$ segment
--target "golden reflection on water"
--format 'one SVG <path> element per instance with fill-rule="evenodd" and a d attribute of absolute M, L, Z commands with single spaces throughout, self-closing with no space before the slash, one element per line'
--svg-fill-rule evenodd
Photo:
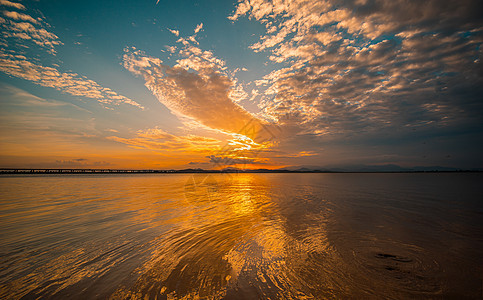
<path fill-rule="evenodd" d="M 411 298 L 415 297 L 432 298 L 448 295 L 449 283 L 455 295 L 463 295 L 479 282 L 468 280 L 469 266 L 478 265 L 481 256 L 472 253 L 482 247 L 460 247 L 460 260 L 455 260 L 456 255 L 434 250 L 433 245 L 423 241 L 438 237 L 441 243 L 458 243 L 477 231 L 470 228 L 452 238 L 447 235 L 437 237 L 446 220 L 454 215 L 433 205 L 438 201 L 430 201 L 424 205 L 433 209 L 421 209 L 421 203 L 438 195 L 440 186 L 426 194 L 412 194 L 418 200 L 411 204 L 408 199 L 406 186 L 391 202 L 387 200 L 387 186 L 396 191 L 401 178 L 383 177 L 389 181 L 378 187 L 381 178 L 323 174 L 174 174 L 166 176 L 62 176 L 3 178 L 0 184 L 0 293 L 0 299 L 43 298 L 70 299 L 256 299 Z M 418 227 L 416 232 L 411 227 L 414 213 L 432 211 L 424 216 L 440 227 Z M 453 223 L 465 229 L 466 224 L 454 219 Z M 414 186 L 419 193 L 420 179 L 416 178 Z"/>
<path fill-rule="evenodd" d="M 115 292 L 112 298 L 121 299 L 128 297 L 141 298 L 145 295 L 153 297 L 157 295 L 175 299 L 210 298 L 223 298 L 229 290 L 235 291 L 241 283 L 256 288 L 254 296 L 260 293 L 264 293 L 262 287 L 270 285 L 279 286 L 266 297 L 283 296 L 290 299 L 290 289 L 297 288 L 291 282 L 285 266 L 287 253 L 293 246 L 293 239 L 288 237 L 284 230 L 283 221 L 278 211 L 277 205 L 270 197 L 270 186 L 263 177 L 252 174 L 239 174 L 235 175 L 194 175 L 189 178 L 185 186 L 185 199 L 188 204 L 185 208 L 184 218 L 178 220 L 180 226 L 161 237 L 153 244 L 151 257 L 138 271 L 141 275 L 131 288 L 125 287 Z"/>

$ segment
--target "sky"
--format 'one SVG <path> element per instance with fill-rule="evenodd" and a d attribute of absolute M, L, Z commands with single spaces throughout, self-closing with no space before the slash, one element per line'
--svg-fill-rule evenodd
<path fill-rule="evenodd" d="M 358 165 L 441 166 L 459 168 L 483 168 L 483 2 L 479 0 L 354 0 L 286 1 L 282 0 L 204 1 L 167 0 L 117 1 L 34 1 L 0 0 L 0 168 L 33 168 L 221 169 L 227 167 L 272 169 L 297 166 L 332 167 Z"/>

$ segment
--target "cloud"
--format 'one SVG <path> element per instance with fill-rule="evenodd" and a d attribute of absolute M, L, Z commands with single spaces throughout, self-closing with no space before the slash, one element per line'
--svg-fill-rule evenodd
<path fill-rule="evenodd" d="M 21 10 L 25 10 L 25 6 L 19 3 L 13 2 L 6 0 L 0 0 L 0 5 L 12 7 Z"/>
<path fill-rule="evenodd" d="M 96 167 L 100 168 L 101 167 L 107 167 L 111 165 L 111 163 L 104 161 L 91 161 L 87 159 L 81 158 L 82 159 L 61 160 L 56 160 L 55 163 L 50 163 L 51 166 L 55 168 L 55 167 L 60 168 L 79 168 Z"/>
<path fill-rule="evenodd" d="M 30 22 L 34 24 L 38 24 L 39 22 L 35 19 L 28 15 L 21 13 L 20 13 L 13 11 L 4 11 L 3 14 L 7 17 L 16 20 L 26 21 Z"/>
<path fill-rule="evenodd" d="M 73 160 L 78 162 L 87 161 L 87 159 L 83 158 L 79 158 L 77 159 L 73 159 Z"/>
<path fill-rule="evenodd" d="M 483 21 L 477 12 L 481 12 L 483 4 L 477 0 L 453 1 L 388 1 L 384 0 L 364 1 L 339 0 L 321 1 L 256 1 L 241 1 L 229 20 L 235 21 L 244 16 L 256 20 L 265 26 L 266 31 L 259 41 L 249 47 L 256 52 L 265 52 L 277 68 L 257 82 L 257 88 L 263 96 L 258 104 L 265 117 L 277 122 L 293 134 L 294 139 L 307 135 L 321 137 L 326 141 L 351 137 L 380 135 L 385 132 L 396 134 L 406 134 L 416 128 L 441 133 L 448 132 L 459 126 L 475 127 L 483 109 L 480 99 L 483 92 L 482 53 L 480 49 L 483 39 Z"/>
<path fill-rule="evenodd" d="M 55 34 L 47 30 L 51 26 L 41 17 L 35 18 L 27 14 L 14 11 L 3 11 L 3 15 L 8 19 L 2 19 L 0 23 L 2 28 L 3 34 L 0 38 L 6 44 L 13 44 L 17 46 L 22 45 L 27 42 L 31 42 L 38 46 L 46 49 L 51 54 L 55 55 L 56 53 L 55 47 L 63 44 Z M 22 6 L 24 10 L 26 8 Z"/>
<path fill-rule="evenodd" d="M 103 104 L 116 105 L 124 103 L 143 108 L 140 104 L 124 96 L 120 95 L 108 88 L 103 87 L 96 82 L 76 73 L 62 72 L 56 66 L 49 67 L 41 65 L 38 57 L 29 57 L 28 52 L 24 49 L 40 47 L 46 49 L 49 54 L 56 55 L 55 47 L 63 44 L 55 34 L 45 29 L 52 27 L 41 17 L 33 17 L 25 13 L 21 13 L 13 11 L 3 11 L 3 15 L 9 19 L 1 19 L 0 25 L 3 30 L 3 36 L 0 36 L 0 41 L 5 47 L 0 48 L 0 70 L 8 75 L 27 80 L 39 85 L 52 88 L 71 95 L 94 99 Z M 0 4 L 6 5 L 20 9 L 25 10 L 24 5 L 16 6 L 7 1 L 2 1 Z"/>
<path fill-rule="evenodd" d="M 201 31 L 202 29 L 203 31 L 203 23 L 201 23 L 198 25 L 197 26 L 194 31 L 195 33 L 195 34 Z"/>
<path fill-rule="evenodd" d="M 31 81 L 41 86 L 50 87 L 68 94 L 94 99 L 103 104 L 118 105 L 123 103 L 132 105 L 141 108 L 143 107 L 136 102 L 124 96 L 120 95 L 108 88 L 104 88 L 97 83 L 85 77 L 75 73 L 67 73 L 61 72 L 55 68 L 42 66 L 29 61 L 23 56 L 8 54 L 0 51 L 0 71 L 12 76 Z"/>
<path fill-rule="evenodd" d="M 125 144 L 137 149 L 147 149 L 155 151 L 170 152 L 175 152 L 180 153 L 184 152 L 191 153 L 208 153 L 219 150 L 221 141 L 215 139 L 201 136 L 193 135 L 179 136 L 168 133 L 158 127 L 150 129 L 137 131 L 135 138 L 124 138 L 116 136 L 110 136 L 108 139 Z"/>
<path fill-rule="evenodd" d="M 177 30 L 173 30 L 168 28 L 169 31 L 176 36 L 179 36 L 179 31 Z"/>
<path fill-rule="evenodd" d="M 205 162 L 191 161 L 193 162 L 189 162 L 188 165 L 205 165 L 210 163 Z"/>
<path fill-rule="evenodd" d="M 58 37 L 54 34 L 49 32 L 43 28 L 39 29 L 30 23 L 24 22 L 10 22 L 12 21 L 4 23 L 5 32 L 4 37 L 10 37 L 33 42 L 37 45 L 42 47 L 47 48 L 49 53 L 54 54 L 56 53 L 55 46 L 64 44 L 58 40 Z"/>
<path fill-rule="evenodd" d="M 248 95 L 241 84 L 237 84 L 235 87 L 230 90 L 229 95 L 231 99 L 236 102 L 240 102 L 247 99 L 248 97 Z"/>
<path fill-rule="evenodd" d="M 18 164 L 26 166 L 30 163 L 41 160 L 64 159 L 65 156 L 73 156 L 77 158 L 86 158 L 92 150 L 87 149 L 95 143 L 93 148 L 97 151 L 102 148 L 97 141 L 101 135 L 96 127 L 92 112 L 70 103 L 56 100 L 40 98 L 25 91 L 9 85 L 0 84 L 0 132 L 2 132 L 0 140 L 1 147 L 1 154 L 4 164 Z M 23 159 L 30 156 L 32 160 L 28 162 Z"/>
<path fill-rule="evenodd" d="M 142 51 L 127 48 L 123 58 L 124 67 L 133 73 L 144 78 L 146 87 L 165 105 L 173 112 L 183 118 L 188 118 L 204 126 L 227 133 L 238 133 L 247 135 L 252 138 L 260 138 L 257 134 L 263 132 L 262 127 L 264 122 L 256 117 L 234 102 L 230 95 L 235 82 L 221 71 L 225 68 L 223 61 L 213 56 L 211 52 L 199 49 L 183 39 L 185 46 L 180 52 L 184 58 L 177 60 L 177 65 L 171 67 L 165 64 L 159 59 L 147 56 Z M 246 129 L 247 124 L 255 128 Z"/>
<path fill-rule="evenodd" d="M 210 159 L 210 163 L 212 163 L 218 165 L 228 165 L 226 166 L 241 164 L 265 164 L 265 162 L 252 158 L 241 158 L 225 157 L 219 156 L 211 155 L 206 157 Z"/>
<path fill-rule="evenodd" d="M 247 137 L 235 133 L 233 138 L 226 141 L 203 136 L 190 134 L 186 135 L 177 135 L 169 133 L 157 127 L 149 129 L 137 131 L 134 137 L 110 136 L 106 139 L 127 145 L 132 148 L 137 149 L 145 149 L 150 150 L 154 153 L 161 153 L 165 155 L 174 155 L 177 157 L 186 157 L 191 160 L 196 159 L 210 158 L 210 162 L 195 162 L 187 163 L 190 165 L 200 165 L 212 163 L 219 165 L 250 164 L 267 164 L 269 160 L 258 155 L 261 154 L 266 154 L 270 145 L 264 144 L 257 144 Z"/>

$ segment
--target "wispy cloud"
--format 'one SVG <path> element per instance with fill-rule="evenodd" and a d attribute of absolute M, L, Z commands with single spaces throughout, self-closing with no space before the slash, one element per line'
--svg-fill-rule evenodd
<path fill-rule="evenodd" d="M 133 100 L 119 94 L 108 88 L 103 87 L 96 82 L 76 73 L 59 71 L 58 66 L 43 66 L 38 57 L 31 57 L 22 49 L 39 47 L 46 50 L 49 54 L 56 55 L 56 46 L 63 45 L 58 36 L 46 29 L 52 27 L 41 17 L 33 17 L 26 13 L 5 10 L 2 12 L 6 19 L 1 18 L 0 25 L 3 34 L 0 37 L 0 42 L 5 46 L 0 49 L 0 70 L 8 75 L 27 80 L 39 85 L 52 88 L 71 95 L 93 99 L 105 105 L 118 105 L 124 103 L 143 108 L 141 105 Z M 25 6 L 4 0 L 0 4 L 6 6 L 13 7 L 18 9 L 25 10 Z"/>
<path fill-rule="evenodd" d="M 112 164 L 106 161 L 92 161 L 88 159 L 82 158 L 77 158 L 79 159 L 61 160 L 57 160 L 53 163 L 50 163 L 51 167 L 64 168 L 103 168 L 108 167 Z"/>
<path fill-rule="evenodd" d="M 108 137 L 108 139 L 122 143 L 138 149 L 147 149 L 155 151 L 184 153 L 183 152 L 192 153 L 212 153 L 220 148 L 221 141 L 211 138 L 201 136 L 191 135 L 182 136 L 170 134 L 159 128 L 154 128 L 150 129 L 137 131 L 135 138 L 126 138 L 115 136 Z"/>
<path fill-rule="evenodd" d="M 31 94 L 21 89 L 8 85 L 0 84 L 0 132 L 2 132 L 0 139 L 2 157 L 4 162 L 10 157 L 37 156 L 52 156 L 54 153 L 64 155 L 86 144 L 84 138 L 97 134 L 92 118 L 92 112 L 78 106 L 68 103 L 51 99 L 45 99 Z"/>
<path fill-rule="evenodd" d="M 229 166 L 238 165 L 243 164 L 241 165 L 252 164 L 266 164 L 265 162 L 255 158 L 239 158 L 227 157 L 211 155 L 206 157 L 209 158 L 210 163 L 221 166 Z"/>
<path fill-rule="evenodd" d="M 12 76 L 31 81 L 39 85 L 52 88 L 75 96 L 79 96 L 94 99 L 102 104 L 118 105 L 123 103 L 132 105 L 141 108 L 143 107 L 136 102 L 124 96 L 120 95 L 108 88 L 104 88 L 94 81 L 75 73 L 67 73 L 61 72 L 55 68 L 51 67 L 45 67 L 31 62 L 22 56 L 3 53 L 0 50 L 0 71 Z"/>

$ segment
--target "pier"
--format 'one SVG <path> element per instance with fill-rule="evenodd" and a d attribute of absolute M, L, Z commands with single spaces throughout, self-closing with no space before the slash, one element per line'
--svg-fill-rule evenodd
<path fill-rule="evenodd" d="M 23 168 L 0 168 L 0 174 L 94 174 L 117 173 L 130 173 L 128 174 L 137 173 L 169 173 L 176 172 L 173 170 L 150 170 L 142 169 L 144 170 L 121 169 L 90 169 L 68 168 Z"/>

